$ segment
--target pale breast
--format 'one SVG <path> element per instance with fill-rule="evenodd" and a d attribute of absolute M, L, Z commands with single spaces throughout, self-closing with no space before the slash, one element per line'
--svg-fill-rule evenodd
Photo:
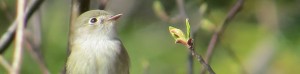
<path fill-rule="evenodd" d="M 94 40 L 96 39 L 90 40 L 92 39 L 86 39 L 78 40 L 77 38 L 77 40 L 72 43 L 74 43 L 71 47 L 71 52 L 67 62 L 67 73 L 70 74 L 128 74 L 129 67 L 128 64 L 129 63 L 128 60 L 129 59 L 126 51 L 119 40 L 98 39 Z M 126 73 L 123 72 L 128 72 Z"/>

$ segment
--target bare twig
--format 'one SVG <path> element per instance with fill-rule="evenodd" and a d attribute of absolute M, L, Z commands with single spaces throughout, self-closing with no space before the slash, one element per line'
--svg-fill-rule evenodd
<path fill-rule="evenodd" d="M 179 9 L 179 18 L 182 19 L 182 22 L 185 22 L 185 20 L 187 17 L 184 5 L 184 0 L 176 0 L 177 5 Z M 186 74 L 194 74 L 194 68 L 193 64 L 194 62 L 192 56 L 193 58 L 192 52 L 189 52 L 188 55 L 188 59 L 187 57 L 188 61 L 188 66 L 187 70 L 188 68 L 188 73 Z"/>
<path fill-rule="evenodd" d="M 187 70 L 188 68 L 188 73 L 186 74 L 194 74 L 194 70 L 193 67 L 194 69 L 194 64 L 192 52 L 189 52 L 188 55 L 188 66 Z"/>
<path fill-rule="evenodd" d="M 8 28 L 7 32 L 5 32 L 2 36 L 0 40 L 0 54 L 3 54 L 5 51 L 7 47 L 8 49 L 9 43 L 10 45 L 13 40 L 13 38 L 15 35 L 16 28 L 17 26 L 17 22 L 13 22 L 13 24 Z"/>
<path fill-rule="evenodd" d="M 16 38 L 15 36 L 16 40 L 16 44 L 15 48 L 13 61 L 12 66 L 13 71 L 9 73 L 12 74 L 19 74 L 19 73 L 21 66 L 22 61 L 23 49 L 23 43 L 24 33 L 25 19 L 24 14 L 25 16 L 24 12 L 25 10 L 24 6 L 25 8 L 25 0 L 18 0 L 17 5 L 18 5 L 17 10 L 17 20 L 19 21 L 17 27 Z"/>
<path fill-rule="evenodd" d="M 11 66 L 7 61 L 8 60 L 4 60 L 6 59 L 1 55 L 0 56 L 0 62 L 8 72 L 11 72 L 12 71 L 12 67 Z"/>
<path fill-rule="evenodd" d="M 24 39 L 27 40 L 25 42 L 26 46 L 28 49 L 29 53 L 32 53 L 30 55 L 35 59 L 33 60 L 37 61 L 37 63 L 41 69 L 43 73 L 44 74 L 50 74 L 50 73 L 47 67 L 46 66 L 44 61 L 41 55 L 42 54 L 40 54 L 36 51 L 34 50 L 41 50 L 39 49 L 32 44 L 28 39 Z"/>
<path fill-rule="evenodd" d="M 217 42 L 219 37 L 223 34 L 224 30 L 227 28 L 228 24 L 232 19 L 240 10 L 244 1 L 245 0 L 239 0 L 235 5 L 230 11 L 225 19 L 225 20 L 221 26 L 220 29 L 216 30 L 213 35 L 210 42 L 208 47 L 207 50 L 207 56 L 206 54 L 207 58 L 207 60 L 208 62 L 211 56 L 211 54 Z"/>
<path fill-rule="evenodd" d="M 193 39 L 189 39 L 188 42 L 188 46 L 189 44 L 188 48 L 192 55 L 192 57 L 193 55 L 195 59 L 196 58 L 203 66 L 205 68 L 209 71 L 210 74 L 215 74 L 215 73 L 208 63 L 206 63 L 202 56 L 196 53 L 194 49 L 194 46 Z"/>
<path fill-rule="evenodd" d="M 14 20 L 14 21 L 8 29 L 7 32 L 5 32 L 2 36 L 0 40 L 0 54 L 3 54 L 6 49 L 13 40 L 13 38 L 15 34 L 17 26 L 18 21 L 16 20 Z M 32 15 L 40 6 L 43 2 L 45 0 L 36 0 L 28 4 L 28 7 L 26 8 L 25 15 L 25 22 L 27 22 Z M 25 25 L 26 27 L 26 24 Z"/>
<path fill-rule="evenodd" d="M 26 32 L 25 39 L 26 37 L 25 42 L 25 44 L 30 54 L 37 63 L 39 66 L 43 74 L 48 74 L 50 73 L 46 66 L 45 62 L 44 61 L 43 55 L 42 55 L 40 47 L 41 45 L 41 31 L 40 27 L 41 23 L 41 18 L 40 11 L 37 11 L 36 14 L 33 15 L 31 22 L 32 23 L 31 25 L 33 26 L 29 26 L 27 27 L 32 27 L 32 31 L 34 32 Z"/>
<path fill-rule="evenodd" d="M 216 30 L 213 35 L 208 46 L 206 54 L 206 62 L 209 63 L 213 50 L 214 52 L 214 48 L 216 44 L 216 42 L 217 44 L 219 40 L 218 40 L 219 38 L 224 32 L 228 25 L 228 24 L 234 17 L 242 8 L 242 6 L 244 2 L 244 0 L 238 0 L 231 10 L 229 11 L 223 23 L 219 28 L 219 29 Z M 201 72 L 201 74 L 204 74 L 205 73 L 205 69 L 202 69 Z"/>

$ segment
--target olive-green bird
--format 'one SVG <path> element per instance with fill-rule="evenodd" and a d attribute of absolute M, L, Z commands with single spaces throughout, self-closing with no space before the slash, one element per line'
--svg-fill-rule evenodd
<path fill-rule="evenodd" d="M 70 32 L 70 39 L 69 44 L 70 54 L 67 61 L 66 68 L 66 73 L 69 74 L 129 74 L 129 57 L 127 52 L 122 43 L 118 38 L 115 27 L 115 23 L 117 19 L 121 16 L 121 14 L 113 15 L 109 12 L 102 10 L 90 10 L 80 15 L 76 20 Z"/>

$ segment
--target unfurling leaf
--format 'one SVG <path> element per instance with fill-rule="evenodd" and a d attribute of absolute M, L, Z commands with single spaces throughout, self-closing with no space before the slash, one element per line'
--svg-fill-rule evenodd
<path fill-rule="evenodd" d="M 187 44 L 186 40 L 187 42 L 187 40 L 183 32 L 182 31 L 182 30 L 176 28 L 171 26 L 169 26 L 169 31 L 174 39 L 175 39 L 175 43 Z"/>
<path fill-rule="evenodd" d="M 187 36 L 185 36 L 185 35 L 182 31 L 182 30 L 176 28 L 171 26 L 169 26 L 169 31 L 174 39 L 175 39 L 175 43 L 179 43 L 185 45 L 185 46 L 189 46 L 188 41 L 189 38 L 190 40 L 190 25 L 188 19 L 186 19 L 186 32 Z"/>

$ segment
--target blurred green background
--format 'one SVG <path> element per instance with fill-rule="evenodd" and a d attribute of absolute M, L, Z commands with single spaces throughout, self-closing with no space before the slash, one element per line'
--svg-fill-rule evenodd
<path fill-rule="evenodd" d="M 300 73 L 300 33 L 300 0 L 246 0 L 242 10 L 229 24 L 222 37 L 220 37 L 220 41 L 216 46 L 210 64 L 217 74 L 242 74 L 246 73 L 251 74 L 295 74 Z M 155 13 L 153 6 L 154 0 L 109 0 L 106 10 L 116 13 L 121 13 L 124 15 L 118 22 L 118 31 L 120 38 L 123 42 L 129 54 L 131 62 L 131 74 L 187 74 L 187 55 L 188 51 L 183 45 L 175 44 L 173 39 L 169 33 L 168 26 L 173 26 L 185 30 L 185 25 L 180 19 L 173 22 L 164 21 L 160 16 Z M 41 50 L 47 66 L 51 74 L 59 74 L 62 70 L 66 60 L 69 18 L 70 18 L 71 2 L 70 0 L 45 0 L 45 1 L 39 10 L 41 17 Z M 187 17 L 190 19 L 190 23 L 195 36 L 195 43 L 197 52 L 204 56 L 215 27 L 220 26 L 224 20 L 228 12 L 236 2 L 236 0 L 184 0 L 184 5 Z M 0 35 L 3 35 L 12 22 L 12 20 L 15 16 L 16 6 L 16 0 L 1 0 L 0 23 Z M 21 74 L 42 74 L 36 61 L 34 61 L 29 52 L 25 49 L 22 67 Z M 176 4 L 176 0 L 158 0 L 169 17 L 175 17 L 179 14 L 178 5 Z M 10 64 L 12 61 L 14 44 L 13 42 L 4 54 L 2 54 Z M 201 66 L 197 61 L 194 61 L 194 66 L 195 74 L 200 72 Z M 0 74 L 6 74 L 8 73 L 1 64 L 0 69 Z M 97 2 L 93 1 L 90 9 L 97 9 Z M 30 29 L 31 22 L 29 22 L 27 32 L 30 33 L 36 33 Z M 203 4 L 207 4 L 206 8 Z"/>

